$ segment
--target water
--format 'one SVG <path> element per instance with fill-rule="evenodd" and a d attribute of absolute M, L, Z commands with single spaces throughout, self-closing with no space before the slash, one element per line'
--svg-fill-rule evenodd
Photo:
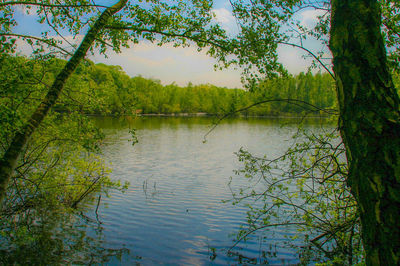
<path fill-rule="evenodd" d="M 271 264 L 292 264 L 300 262 L 294 250 L 282 247 L 285 240 L 284 235 L 291 233 L 278 228 L 263 234 L 267 242 L 262 242 L 256 237 L 232 250 L 245 256 L 243 257 L 228 255 L 226 251 L 232 246 L 239 227 L 246 222 L 246 208 L 222 202 L 232 198 L 231 190 L 228 185 L 229 177 L 233 177 L 233 190 L 246 185 L 246 181 L 235 177 L 233 171 L 240 166 L 234 153 L 242 147 L 256 154 L 267 154 L 274 157 L 285 151 L 293 142 L 292 136 L 297 130 L 296 119 L 235 119 L 225 120 L 209 134 L 204 144 L 203 139 L 213 122 L 212 118 L 199 117 L 195 118 L 171 117 L 146 117 L 133 119 L 121 118 L 94 118 L 98 126 L 104 129 L 106 136 L 106 144 L 103 148 L 104 158 L 113 167 L 112 178 L 130 182 L 129 189 L 124 193 L 112 191 L 109 198 L 103 198 L 98 214 L 103 227 L 104 245 L 111 249 L 126 248 L 130 250 L 130 254 L 123 255 L 121 261 L 113 258 L 108 265 L 131 265 L 136 262 L 145 265 L 218 265 L 237 264 L 245 257 L 257 259 L 261 256 L 261 250 L 270 250 L 278 253 L 267 261 Z M 139 142 L 132 147 L 129 129 L 135 128 Z M 317 127 L 313 124 L 305 126 L 311 129 Z"/>

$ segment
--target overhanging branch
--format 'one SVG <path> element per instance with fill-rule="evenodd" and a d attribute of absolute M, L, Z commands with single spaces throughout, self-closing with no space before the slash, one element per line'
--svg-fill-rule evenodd
<path fill-rule="evenodd" d="M 28 2 L 14 1 L 10 1 L 12 2 L 8 2 L 0 3 L 0 7 L 9 6 L 20 5 L 24 5 L 28 6 L 28 5 L 45 7 L 58 8 L 82 8 L 89 7 L 104 8 L 108 8 L 108 6 L 91 4 L 81 5 L 74 5 L 72 4 L 68 5 L 64 5 L 60 4 L 60 5 L 51 4 L 35 2 Z"/>

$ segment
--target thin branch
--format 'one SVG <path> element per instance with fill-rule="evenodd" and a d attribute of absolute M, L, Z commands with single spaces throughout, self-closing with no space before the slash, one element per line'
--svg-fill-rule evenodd
<path fill-rule="evenodd" d="M 81 195 L 76 201 L 72 204 L 71 205 L 72 208 L 76 208 L 78 204 L 96 188 L 94 186 L 97 184 L 99 180 L 103 178 L 103 176 L 98 176 L 92 183 Z"/>
<path fill-rule="evenodd" d="M 315 59 L 319 62 L 324 69 L 329 73 L 331 77 L 335 80 L 335 76 L 334 75 L 320 59 L 312 52 L 308 49 L 301 45 L 293 44 L 294 43 L 283 42 L 279 41 L 278 44 L 281 44 L 290 46 L 302 49 L 303 50 L 310 54 Z"/>
<path fill-rule="evenodd" d="M 108 8 L 108 6 L 94 4 L 76 5 L 77 4 L 64 5 L 60 4 L 60 5 L 51 4 L 34 2 L 27 2 L 15 1 L 11 1 L 13 2 L 8 2 L 0 3 L 0 7 L 6 6 L 19 5 L 28 5 L 45 7 L 58 8 L 84 8 L 89 7 L 104 8 Z"/>
<path fill-rule="evenodd" d="M 45 15 L 47 23 L 57 34 L 59 36 L 67 43 L 72 47 L 74 46 L 59 32 L 55 26 L 56 25 L 53 25 L 49 19 L 48 14 L 46 8 L 44 8 Z"/>
<path fill-rule="evenodd" d="M 135 31 L 139 33 L 148 33 L 159 34 L 168 37 L 179 37 L 188 39 L 193 41 L 207 43 L 217 47 L 224 51 L 228 51 L 228 49 L 222 45 L 216 42 L 218 41 L 211 39 L 201 39 L 197 37 L 199 36 L 193 35 L 188 35 L 188 31 L 183 32 L 185 33 L 164 32 L 159 30 L 153 29 L 140 28 L 134 27 L 124 26 L 120 26 L 108 25 L 108 26 L 103 27 L 107 29 L 120 30 L 128 30 Z"/>
<path fill-rule="evenodd" d="M 58 49 L 71 56 L 72 56 L 72 53 L 57 45 L 56 45 L 49 40 L 40 38 L 38 37 L 26 35 L 19 34 L 13 33 L 0 33 L 0 36 L 5 36 L 14 37 L 12 36 L 19 38 L 32 39 L 37 41 L 42 42 L 48 45 Z"/>

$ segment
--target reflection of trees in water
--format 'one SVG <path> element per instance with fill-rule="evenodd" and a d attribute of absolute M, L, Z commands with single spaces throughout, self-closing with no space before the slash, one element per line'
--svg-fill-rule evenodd
<path fill-rule="evenodd" d="M 254 264 L 259 264 L 266 265 L 270 264 L 271 259 L 272 260 L 276 260 L 279 249 L 276 244 L 268 244 L 266 248 L 264 245 L 263 247 L 261 243 L 264 241 L 261 237 L 260 240 L 260 248 L 259 253 L 257 257 L 246 255 L 246 252 L 242 250 L 244 249 L 242 248 L 236 248 L 235 250 L 231 250 L 227 252 L 228 257 L 229 257 L 236 262 L 241 265 Z M 284 260 L 282 260 L 282 264 L 286 264 Z"/>
<path fill-rule="evenodd" d="M 2 217 L 1 227 L 0 248 L 0 264 L 11 265 L 17 264 L 26 265 L 89 264 L 105 263 L 113 259 L 121 260 L 123 256 L 129 255 L 129 250 L 125 248 L 116 249 L 112 249 L 104 247 L 103 243 L 105 243 L 101 222 L 93 220 L 75 211 L 46 210 L 40 211 L 25 213 L 21 215 L 15 216 Z M 140 260 L 140 257 L 136 257 L 135 260 Z"/>
<path fill-rule="evenodd" d="M 272 159 L 256 156 L 242 149 L 237 154 L 242 166 L 235 172 L 238 176 L 246 178 L 249 182 L 248 186 L 241 188 L 233 193 L 233 203 L 247 207 L 247 222 L 239 231 L 236 237 L 236 241 L 230 251 L 240 263 L 265 263 L 274 254 L 273 249 L 262 247 L 261 243 L 278 243 L 280 247 L 298 254 L 298 258 L 302 264 L 314 263 L 330 260 L 341 265 L 350 265 L 363 261 L 363 248 L 361 242 L 360 225 L 357 207 L 346 183 L 346 179 L 348 171 L 343 144 L 335 128 L 331 131 L 312 132 L 300 131 L 294 136 L 296 141 L 283 155 Z M 260 254 L 259 258 L 247 257 L 245 250 L 241 251 L 236 245 L 247 239 L 254 241 L 254 236 L 258 236 L 259 232 L 268 235 L 268 239 L 260 243 Z M 282 235 L 280 244 L 269 235 L 278 229 Z"/>

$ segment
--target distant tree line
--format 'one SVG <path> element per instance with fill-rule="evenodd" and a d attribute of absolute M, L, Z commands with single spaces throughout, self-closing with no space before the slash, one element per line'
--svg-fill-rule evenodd
<path fill-rule="evenodd" d="M 139 76 L 131 78 L 118 66 L 110 66 L 102 64 L 82 64 L 72 80 L 82 80 L 83 76 L 86 84 L 75 86 L 76 93 L 74 97 L 83 99 L 84 95 L 79 96 L 79 93 L 91 94 L 86 98 L 84 107 L 86 112 L 98 114 L 130 114 L 136 112 L 146 114 L 164 114 L 197 113 L 218 114 L 231 112 L 257 102 L 267 99 L 296 99 L 308 102 L 322 108 L 332 108 L 335 103 L 334 83 L 329 75 L 318 73 L 314 76 L 310 73 L 268 80 L 256 86 L 249 92 L 242 89 L 231 89 L 215 86 L 210 84 L 194 85 L 190 83 L 184 87 L 179 86 L 174 83 L 164 86 L 157 80 L 144 78 Z M 265 105 L 260 105 L 242 112 L 245 115 L 274 115 L 296 113 L 302 112 L 301 107 L 283 101 Z M 60 104 L 59 108 L 69 106 Z"/>
<path fill-rule="evenodd" d="M 284 99 L 294 99 L 304 101 L 321 108 L 331 108 L 335 106 L 336 98 L 334 91 L 334 82 L 328 74 L 322 73 L 313 74 L 309 72 L 293 76 L 283 77 L 267 80 L 255 86 L 249 91 L 241 89 L 230 89 L 209 84 L 195 85 L 190 83 L 184 88 L 173 83 L 165 86 L 158 80 L 144 78 L 140 76 L 132 77 L 128 76 L 120 66 L 113 66 L 86 61 L 81 63 L 66 85 L 63 95 L 55 106 L 55 110 L 61 112 L 76 111 L 91 114 L 119 115 L 140 113 L 145 114 L 165 114 L 198 113 L 217 114 L 228 113 L 267 99 L 279 99 L 283 100 L 268 104 L 258 105 L 241 113 L 245 115 L 267 116 L 297 114 L 303 111 L 302 107 L 288 102 Z M 67 62 L 60 59 L 41 60 L 33 62 L 25 57 L 11 57 L 5 59 L 8 65 L 34 64 L 38 77 L 41 81 L 41 86 L 45 87 L 53 81 L 55 77 Z"/>

